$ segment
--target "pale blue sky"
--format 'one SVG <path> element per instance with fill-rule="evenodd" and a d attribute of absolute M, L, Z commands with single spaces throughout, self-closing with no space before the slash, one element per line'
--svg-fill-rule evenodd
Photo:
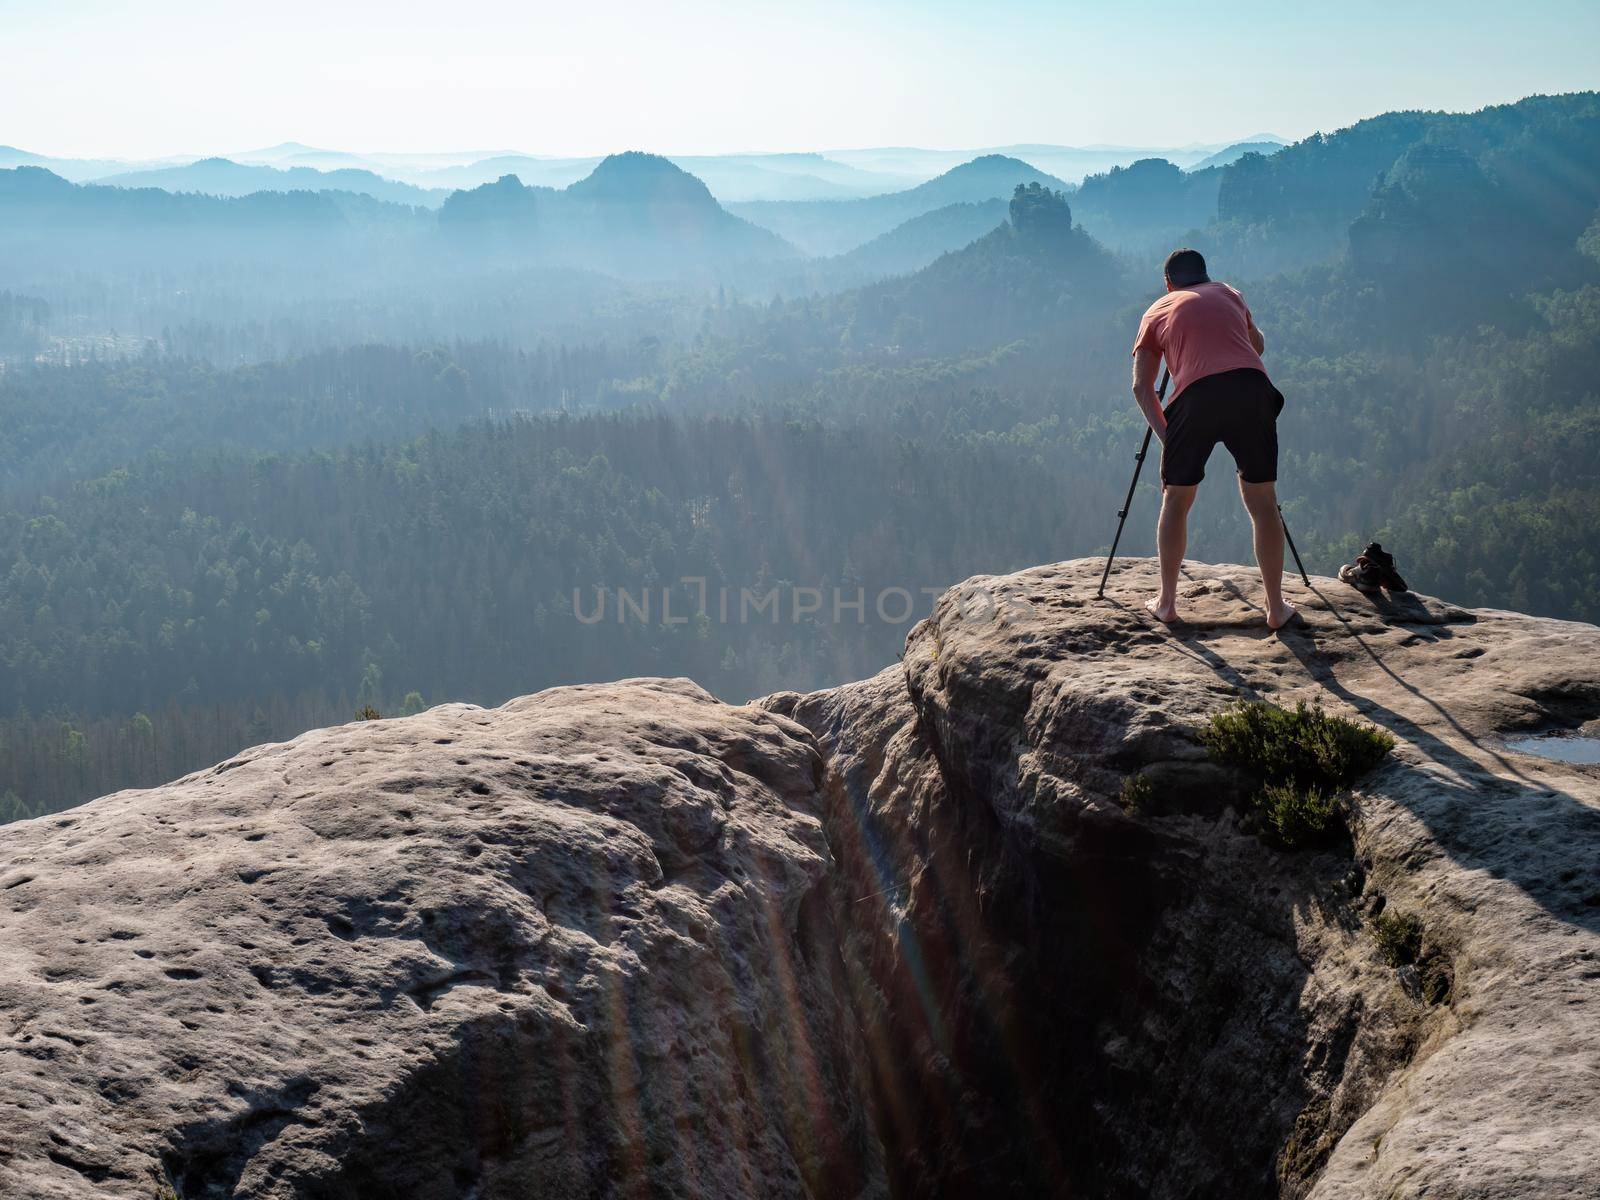
<path fill-rule="evenodd" d="M 687 2 L 474 0 L 417 4 L 393 0 L 0 0 L 0 142 L 50 154 L 137 156 L 237 151 L 286 140 L 367 152 L 475 149 L 575 155 L 638 148 L 677 153 L 912 145 L 955 148 L 1025 142 L 1167 145 L 1220 141 L 1267 130 L 1295 137 L 1396 108 L 1470 109 L 1530 94 L 1600 88 L 1600 0 L 1408 2 L 1207 4 L 1144 0 L 1109 3 L 956 3 L 952 0 L 774 3 L 758 0 L 691 0 Z M 1185 45 L 1195 60 L 1187 71 L 1167 59 Z"/>

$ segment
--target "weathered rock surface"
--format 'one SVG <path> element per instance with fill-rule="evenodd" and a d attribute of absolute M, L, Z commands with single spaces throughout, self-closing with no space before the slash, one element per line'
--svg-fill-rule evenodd
<path fill-rule="evenodd" d="M 449 704 L 416 717 L 314 731 L 152 791 L 123 793 L 0 833 L 0 1195 L 181 1197 L 870 1196 L 883 1191 L 872 1138 L 854 1081 L 853 1024 L 828 976 L 835 938 L 819 887 L 827 860 L 816 790 L 822 764 L 804 731 L 758 708 L 728 708 L 684 680 L 550 690 L 491 711 Z"/>
<path fill-rule="evenodd" d="M 1097 601 L 1098 562 L 1076 562 L 962 584 L 910 636 L 904 663 L 841 689 L 727 707 L 682 680 L 557 689 L 489 710 L 451 704 L 416 717 L 318 731 L 149 792 L 120 794 L 0 834 L 0 1195 L 182 1197 L 969 1196 L 1428 1198 L 1595 1197 L 1600 1185 L 1600 770 L 1510 753 L 1506 735 L 1600 718 L 1600 629 L 1412 598 L 1373 601 L 1332 580 L 1290 589 L 1305 623 L 1269 636 L 1244 568 L 1193 568 L 1185 584 L 1186 623 L 1166 630 L 1141 609 L 1154 567 L 1127 561 Z M 1313 853 L 1272 850 L 1241 827 L 1242 780 L 1207 761 L 1194 729 L 1239 697 L 1311 701 L 1390 729 L 1399 746 L 1354 794 L 1350 845 Z M 1418 962 L 1387 962 L 1372 934 L 1378 912 L 1419 920 Z"/>
<path fill-rule="evenodd" d="M 1124 563 L 1103 602 L 1093 599 L 1100 563 L 1078 561 L 953 588 L 909 638 L 903 668 L 831 692 L 767 700 L 814 730 L 830 763 L 829 831 L 848 978 L 873 1051 L 873 1080 L 894 1191 L 910 1196 L 1001 1192 L 1087 1196 L 1573 1197 L 1600 1195 L 1600 770 L 1510 754 L 1500 743 L 1509 731 L 1573 725 L 1600 714 L 1600 629 L 1498 612 L 1469 612 L 1421 597 L 1375 601 L 1330 580 L 1291 589 L 1306 621 L 1279 637 L 1266 632 L 1249 570 L 1195 567 L 1185 583 L 1185 624 L 1165 630 L 1139 606 L 1156 584 L 1152 563 Z M 1192 730 L 1236 697 L 1314 701 L 1393 731 L 1398 750 L 1359 786 L 1351 847 L 1343 852 L 1283 854 L 1240 832 L 1237 782 L 1208 761 Z M 1421 963 L 1395 968 L 1378 953 L 1369 919 L 1381 909 L 1421 920 Z M 1145 780 L 1136 810 L 1123 799 L 1127 779 Z"/>

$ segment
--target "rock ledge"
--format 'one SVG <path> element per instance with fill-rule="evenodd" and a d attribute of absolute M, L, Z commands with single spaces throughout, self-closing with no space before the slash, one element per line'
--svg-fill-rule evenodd
<path fill-rule="evenodd" d="M 966 581 L 909 635 L 904 662 L 858 684 L 729 707 L 683 679 L 553 689 L 491 710 L 448 704 L 415 717 L 318 730 L 146 792 L 123 792 L 0 834 L 0 1194 L 32 1197 L 354 1197 L 1027 1195 L 1119 1197 L 1592 1197 L 1600 1175 L 1600 770 L 1512 753 L 1509 736 L 1600 719 L 1600 629 L 1412 597 L 1373 600 L 1329 579 L 1289 589 L 1305 620 L 1277 637 L 1266 632 L 1249 569 L 1191 567 L 1184 584 L 1185 623 L 1167 630 L 1143 612 L 1154 564 L 1125 560 L 1097 601 L 1098 562 L 1083 560 Z M 1271 850 L 1240 827 L 1240 780 L 1208 761 L 1193 730 L 1240 697 L 1316 702 L 1391 730 L 1397 751 L 1357 786 L 1348 847 L 1300 855 Z M 1416 919 L 1424 964 L 1388 961 L 1372 934 L 1379 913 Z"/>

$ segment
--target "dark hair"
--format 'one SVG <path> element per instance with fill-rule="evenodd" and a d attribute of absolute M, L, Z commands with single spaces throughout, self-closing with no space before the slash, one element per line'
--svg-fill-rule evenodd
<path fill-rule="evenodd" d="M 1172 252 L 1165 260 L 1164 273 L 1167 280 L 1179 287 L 1209 282 L 1205 260 L 1199 251 L 1189 248 L 1181 248 Z"/>

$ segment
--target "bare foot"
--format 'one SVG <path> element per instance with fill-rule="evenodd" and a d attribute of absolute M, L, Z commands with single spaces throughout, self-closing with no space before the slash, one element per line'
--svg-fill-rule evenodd
<path fill-rule="evenodd" d="M 1268 610 L 1267 622 L 1269 629 L 1276 631 L 1288 624 L 1297 614 L 1297 610 L 1286 601 L 1280 601 L 1277 608 Z"/>
<path fill-rule="evenodd" d="M 1163 605 L 1159 598 L 1153 598 L 1145 602 L 1146 609 L 1161 622 L 1170 624 L 1179 620 L 1175 601 L 1170 601 Z"/>

